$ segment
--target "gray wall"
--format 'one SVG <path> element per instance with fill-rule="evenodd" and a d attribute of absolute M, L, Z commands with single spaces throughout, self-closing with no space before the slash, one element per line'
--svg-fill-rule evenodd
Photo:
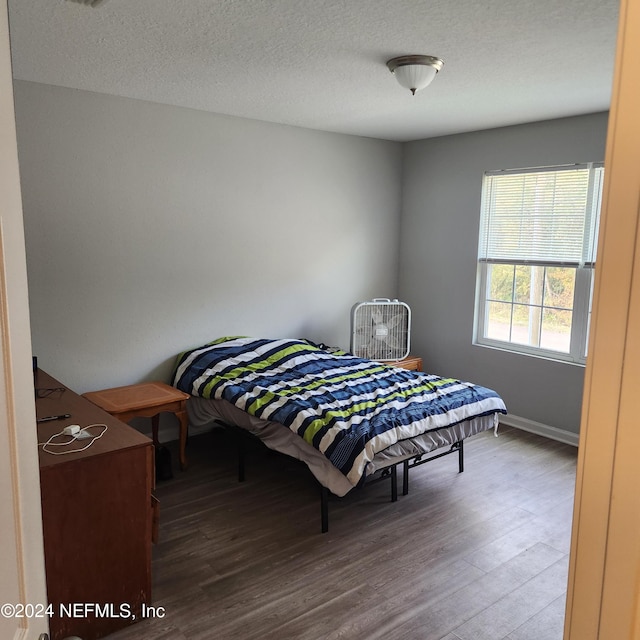
<path fill-rule="evenodd" d="M 426 140 L 407 144 L 405 148 L 399 296 L 412 306 L 412 351 L 422 354 L 427 370 L 478 382 L 501 392 L 511 414 L 556 428 L 577 432 L 579 428 L 584 368 L 472 345 L 477 249 L 482 178 L 485 170 L 549 165 L 604 160 L 607 114 L 590 115 Z"/>
<path fill-rule="evenodd" d="M 513 415 L 573 432 L 578 432 L 584 368 L 472 345 L 477 245 L 482 176 L 484 170 L 603 160 L 607 114 L 598 114 L 401 144 L 300 129 L 44 85 L 16 81 L 15 90 L 34 352 L 42 367 L 80 392 L 149 379 L 168 379 L 176 353 L 222 335 L 301 336 L 348 348 L 350 305 L 377 296 L 398 297 L 412 305 L 412 351 L 423 356 L 427 370 L 479 382 L 500 391 Z"/>
<path fill-rule="evenodd" d="M 305 130 L 80 91 L 16 81 L 15 92 L 28 267 L 33 346 L 41 367 L 79 392 L 151 379 L 168 379 L 176 353 L 223 335 L 304 337 L 345 347 L 349 344 L 349 312 L 353 303 L 373 296 L 397 296 L 398 241 L 401 194 L 402 146 L 396 143 Z"/>

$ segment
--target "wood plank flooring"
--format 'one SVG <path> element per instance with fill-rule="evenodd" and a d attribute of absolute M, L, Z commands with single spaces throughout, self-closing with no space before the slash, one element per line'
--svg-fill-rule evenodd
<path fill-rule="evenodd" d="M 320 534 L 319 490 L 305 466 L 255 445 L 247 454 L 247 481 L 238 484 L 234 442 L 222 428 L 190 439 L 188 447 L 189 471 L 177 472 L 177 451 L 173 453 L 175 479 L 159 483 L 156 490 L 161 502 L 160 540 L 153 555 L 153 605 L 164 608 L 164 617 L 149 618 L 108 637 L 112 640 L 323 640 L 327 639 L 444 640 L 562 640 L 576 458 L 576 448 L 502 426 L 496 439 L 491 431 L 465 440 L 465 472 L 457 473 L 457 455 L 449 456 L 412 470 L 410 494 L 391 504 L 389 482 L 380 482 L 329 501 L 329 533 Z"/>

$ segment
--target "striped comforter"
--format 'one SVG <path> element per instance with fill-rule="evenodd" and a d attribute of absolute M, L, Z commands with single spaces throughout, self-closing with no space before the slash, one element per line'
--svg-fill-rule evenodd
<path fill-rule="evenodd" d="M 494 391 L 467 382 L 399 369 L 337 351 L 331 352 L 303 340 L 275 340 L 232 337 L 220 339 L 182 354 L 178 359 L 173 385 L 194 396 L 225 400 L 254 416 L 286 426 L 324 454 L 355 486 L 363 482 L 365 469 L 376 453 L 399 441 L 475 417 L 506 412 L 504 403 Z"/>

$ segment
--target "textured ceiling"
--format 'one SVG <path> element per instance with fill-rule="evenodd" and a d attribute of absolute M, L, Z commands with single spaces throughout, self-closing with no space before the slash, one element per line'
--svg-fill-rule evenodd
<path fill-rule="evenodd" d="M 64 0 L 8 0 L 14 78 L 316 129 L 403 141 L 605 110 L 609 108 L 618 12 L 618 0 L 370 0 L 108 0 L 95 8 Z M 438 56 L 444 60 L 444 68 L 429 87 L 413 96 L 399 86 L 384 64 L 393 56 L 418 53 Z"/>

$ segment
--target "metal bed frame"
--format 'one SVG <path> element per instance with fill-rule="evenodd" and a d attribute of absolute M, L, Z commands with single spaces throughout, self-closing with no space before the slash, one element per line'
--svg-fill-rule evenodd
<path fill-rule="evenodd" d="M 390 478 L 391 488 L 391 502 L 397 502 L 398 496 L 397 466 L 402 465 L 403 471 L 403 484 L 402 495 L 407 495 L 409 491 L 409 470 L 416 467 L 454 453 L 458 452 L 458 461 L 459 473 L 464 472 L 464 454 L 463 439 L 455 442 L 450 446 L 449 450 L 432 455 L 428 453 L 418 455 L 388 466 L 382 469 L 370 479 L 365 481 L 365 484 L 370 484 Z M 260 438 L 241 428 L 227 423 L 221 423 L 233 433 L 236 439 L 238 459 L 238 482 L 244 482 L 246 475 L 246 459 L 245 438 L 259 441 L 264 446 Z M 318 482 L 320 489 L 320 499 L 321 533 L 327 533 L 329 528 L 329 489 Z"/>

